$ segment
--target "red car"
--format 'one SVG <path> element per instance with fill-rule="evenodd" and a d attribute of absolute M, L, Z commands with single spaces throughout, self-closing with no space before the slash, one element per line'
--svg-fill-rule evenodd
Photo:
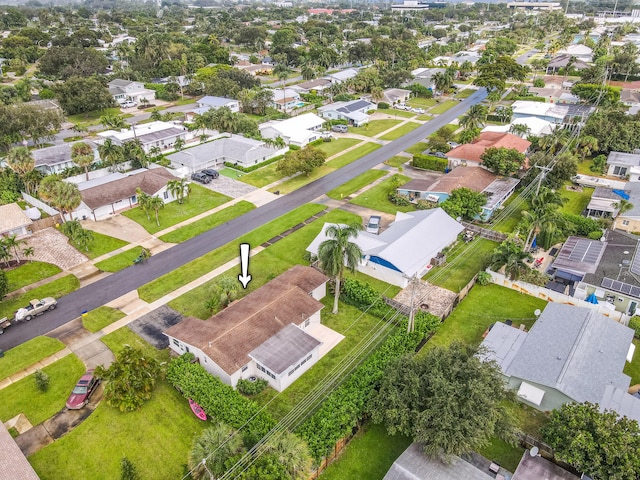
<path fill-rule="evenodd" d="M 79 409 L 87 404 L 91 395 L 101 381 L 94 376 L 94 369 L 87 371 L 79 380 L 73 390 L 66 403 L 66 407 L 70 409 Z"/>

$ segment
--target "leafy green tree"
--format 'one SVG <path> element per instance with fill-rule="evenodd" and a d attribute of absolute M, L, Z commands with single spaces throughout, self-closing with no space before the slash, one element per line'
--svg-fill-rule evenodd
<path fill-rule="evenodd" d="M 120 475 L 120 480 L 140 480 L 140 477 L 133 463 L 124 455 L 120 463 L 121 474 Z"/>
<path fill-rule="evenodd" d="M 327 237 L 319 246 L 317 255 L 320 267 L 328 276 L 334 278 L 335 284 L 335 292 L 334 303 L 332 313 L 334 314 L 338 313 L 338 305 L 341 283 L 344 277 L 344 271 L 346 267 L 350 272 L 354 272 L 362 257 L 362 251 L 358 245 L 350 240 L 357 238 L 359 231 L 362 230 L 362 224 L 354 224 L 348 225 L 331 225 L 326 228 L 325 233 Z"/>
<path fill-rule="evenodd" d="M 9 282 L 5 272 L 4 271 L 0 271 L 0 301 L 9 291 Z"/>
<path fill-rule="evenodd" d="M 290 151 L 286 153 L 283 159 L 279 161 L 276 167 L 277 171 L 282 173 L 287 176 L 291 176 L 300 173 L 304 174 L 308 176 L 316 169 L 324 164 L 326 157 L 326 153 L 311 146 L 307 146 L 300 150 Z"/>
<path fill-rule="evenodd" d="M 605 106 L 617 104 L 620 100 L 621 87 L 604 86 L 597 84 L 578 83 L 572 87 L 571 92 L 582 100 L 589 103 Z"/>
<path fill-rule="evenodd" d="M 72 77 L 89 77 L 93 75 L 100 75 L 104 73 L 108 65 L 108 61 L 104 54 L 92 48 L 87 48 L 67 46 L 64 47 L 54 46 L 46 50 L 46 53 L 39 59 L 39 69 L 42 74 L 59 79 L 68 79 Z"/>
<path fill-rule="evenodd" d="M 115 106 L 115 101 L 107 88 L 99 79 L 91 77 L 90 78 L 72 77 L 67 80 L 63 83 L 57 84 L 52 87 L 63 110 L 69 115 L 101 110 Z"/>
<path fill-rule="evenodd" d="M 451 217 L 456 218 L 461 217 L 470 220 L 474 219 L 482 213 L 482 207 L 487 203 L 487 198 L 483 193 L 475 191 L 466 187 L 461 187 L 453 190 L 448 198 L 440 205 Z"/>
<path fill-rule="evenodd" d="M 122 115 L 114 114 L 107 114 L 100 117 L 100 123 L 109 129 L 119 130 L 132 128 L 130 127 L 132 126 L 128 124 Z"/>
<path fill-rule="evenodd" d="M 35 168 L 35 160 L 27 147 L 21 146 L 13 147 L 8 153 L 5 159 L 6 165 L 19 176 L 24 179 L 25 176 Z M 30 193 L 30 189 L 27 187 L 27 193 Z"/>
<path fill-rule="evenodd" d="M 607 156 L 605 155 L 600 154 L 593 158 L 592 164 L 590 167 L 590 171 L 597 173 L 601 175 L 604 173 L 606 167 L 607 161 Z"/>
<path fill-rule="evenodd" d="M 408 436 L 421 445 L 428 456 L 447 458 L 476 450 L 488 444 L 494 435 L 511 442 L 515 441 L 515 430 L 503 401 L 513 398 L 513 392 L 507 391 L 499 368 L 493 363 L 480 361 L 475 347 L 455 342 L 448 347 L 436 347 L 427 349 L 426 354 L 418 357 L 403 357 L 393 362 L 385 371 L 379 391 L 370 400 L 368 410 L 374 423 L 383 423 L 390 435 L 400 434 Z"/>
<path fill-rule="evenodd" d="M 530 269 L 526 262 L 534 260 L 531 254 L 523 250 L 522 246 L 511 240 L 506 240 L 499 245 L 494 251 L 491 261 L 491 268 L 496 271 L 504 267 L 506 276 L 511 280 L 518 280 L 523 273 Z"/>
<path fill-rule="evenodd" d="M 484 166 L 495 174 L 502 175 L 509 175 L 517 172 L 522 166 L 525 160 L 525 155 L 512 148 L 498 147 L 490 147 L 483 152 L 480 157 Z"/>
<path fill-rule="evenodd" d="M 600 412 L 598 405 L 588 403 L 567 403 L 558 410 L 554 410 L 547 425 L 542 430 L 543 439 L 553 447 L 557 458 L 570 464 L 580 471 L 599 480 L 625 480 L 640 477 L 640 457 L 637 453 L 640 448 L 640 429 L 636 421 L 625 417 L 621 417 L 614 411 Z"/>
<path fill-rule="evenodd" d="M 208 480 L 212 478 L 220 478 L 225 472 L 229 468 L 234 464 L 233 458 L 244 452 L 242 437 L 239 435 L 235 435 L 232 429 L 228 426 L 222 423 L 218 424 L 203 431 L 201 435 L 197 438 L 190 452 L 188 462 L 192 477 L 196 480 Z"/>
<path fill-rule="evenodd" d="M 37 387 L 39 391 L 43 393 L 47 391 L 49 388 L 50 381 L 50 377 L 46 373 L 39 369 L 37 369 L 34 375 L 34 379 Z"/>
<path fill-rule="evenodd" d="M 481 133 L 481 129 L 477 127 L 471 128 L 466 128 L 459 134 L 458 139 L 461 144 L 471 143 L 477 139 Z"/>
<path fill-rule="evenodd" d="M 96 368 L 96 376 L 106 381 L 104 393 L 107 403 L 123 412 L 133 411 L 139 409 L 145 401 L 150 399 L 157 379 L 160 374 L 160 366 L 156 360 L 145 356 L 141 350 L 125 345 L 123 349 L 117 354 L 116 359 L 107 370 L 101 365 Z"/>

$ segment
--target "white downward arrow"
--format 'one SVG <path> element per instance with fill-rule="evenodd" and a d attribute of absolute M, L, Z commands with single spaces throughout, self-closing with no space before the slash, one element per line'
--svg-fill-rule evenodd
<path fill-rule="evenodd" d="M 242 275 L 238 275 L 238 279 L 244 288 L 246 289 L 248 284 L 252 278 L 250 274 L 248 274 L 249 264 L 249 259 L 250 245 L 247 243 L 241 243 L 240 246 L 241 274 Z"/>

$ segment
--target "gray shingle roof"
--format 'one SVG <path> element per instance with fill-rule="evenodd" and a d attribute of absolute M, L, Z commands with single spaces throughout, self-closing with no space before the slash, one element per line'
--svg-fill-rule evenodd
<path fill-rule="evenodd" d="M 238 101 L 233 99 L 222 97 L 210 96 L 206 96 L 196 101 L 197 105 L 205 105 L 211 107 L 221 107 L 229 104 L 230 103 L 235 103 Z"/>
<path fill-rule="evenodd" d="M 0 425 L 0 447 L 2 451 L 0 458 L 0 478 L 4 479 L 19 480 L 39 480 L 38 476 L 14 440 L 9 433 L 4 425 Z"/>
<path fill-rule="evenodd" d="M 32 151 L 35 162 L 35 166 L 50 165 L 54 165 L 70 161 L 72 148 L 74 144 L 79 142 L 73 143 L 66 143 Z M 85 143 L 89 144 L 94 151 L 97 149 L 97 145 L 90 141 L 82 141 Z"/>
<path fill-rule="evenodd" d="M 175 164 L 183 165 L 187 165 L 195 170 L 209 166 L 212 161 L 224 157 L 225 161 L 233 162 L 237 161 L 248 162 L 252 163 L 256 160 L 262 161 L 263 158 L 273 155 L 276 151 L 265 146 L 264 142 L 233 135 L 235 136 L 221 138 L 217 140 L 196 146 L 167 156 L 167 158 Z"/>
<path fill-rule="evenodd" d="M 605 389 L 603 396 L 599 404 L 601 411 L 608 410 L 614 410 L 620 415 L 635 420 L 640 423 L 640 398 L 634 395 L 628 393 L 628 391 L 608 385 Z M 640 353 L 636 351 L 636 355 Z"/>
<path fill-rule="evenodd" d="M 272 372 L 279 375 L 285 372 L 288 368 L 293 366 L 299 362 L 312 352 L 321 342 L 308 334 L 298 327 L 290 323 L 255 349 L 249 353 L 249 356 Z"/>
<path fill-rule="evenodd" d="M 611 151 L 607 158 L 607 163 L 610 164 L 630 166 L 640 166 L 640 155 L 628 153 Z"/>

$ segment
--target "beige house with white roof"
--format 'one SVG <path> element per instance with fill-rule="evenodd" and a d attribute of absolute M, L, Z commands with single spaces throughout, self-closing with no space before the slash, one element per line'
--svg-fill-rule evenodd
<path fill-rule="evenodd" d="M 0 235 L 15 235 L 18 237 L 24 236 L 30 234 L 28 229 L 32 223 L 32 221 L 20 207 L 15 203 L 4 205 L 0 205 Z"/>

